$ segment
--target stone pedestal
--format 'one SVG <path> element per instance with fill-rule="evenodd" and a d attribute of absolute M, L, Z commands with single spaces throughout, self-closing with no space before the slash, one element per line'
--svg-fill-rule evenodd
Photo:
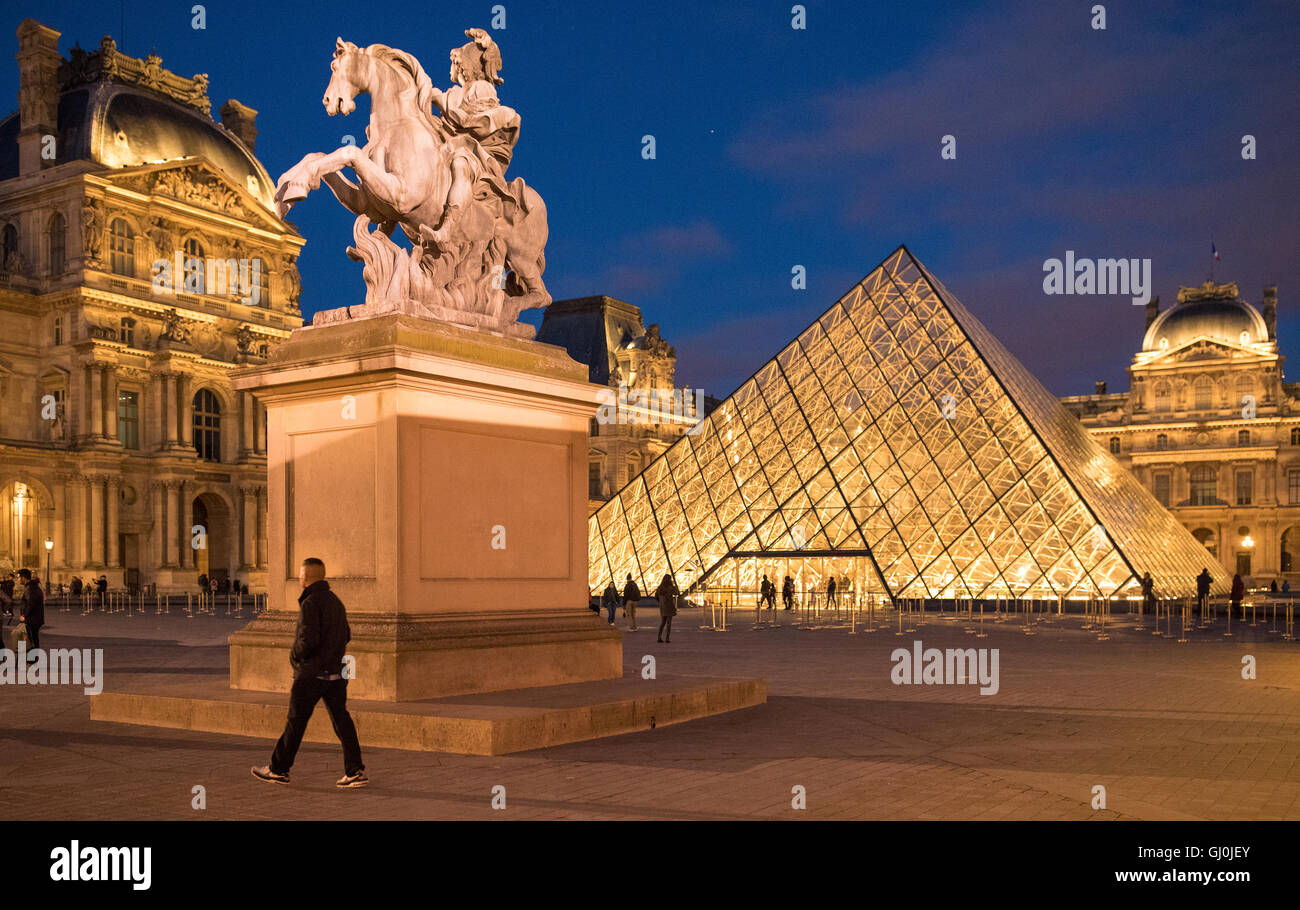
<path fill-rule="evenodd" d="M 305 556 L 323 559 L 331 586 L 348 609 L 357 674 L 349 688 L 353 698 L 394 701 L 618 678 L 622 672 L 621 634 L 587 608 L 587 437 L 600 389 L 586 381 L 587 371 L 558 347 L 486 334 L 409 315 L 398 314 L 298 329 L 269 362 L 237 373 L 235 388 L 253 392 L 267 406 L 269 493 L 269 611 L 229 638 L 231 688 L 287 692 L 292 678 L 287 659 L 297 614 L 298 566 Z"/>

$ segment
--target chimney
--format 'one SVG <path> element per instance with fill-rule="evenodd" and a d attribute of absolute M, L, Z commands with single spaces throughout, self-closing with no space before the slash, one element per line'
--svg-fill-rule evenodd
<path fill-rule="evenodd" d="M 250 152 L 254 151 L 255 139 L 258 131 L 255 126 L 255 119 L 258 112 L 234 99 L 229 99 L 219 108 L 223 126 L 243 142 L 248 148 Z"/>
<path fill-rule="evenodd" d="M 1094 386 L 1096 395 L 1105 395 L 1107 392 L 1107 385 L 1106 381 L 1095 381 Z"/>
<path fill-rule="evenodd" d="M 1158 295 L 1147 302 L 1145 309 L 1146 320 L 1145 324 L 1145 328 L 1149 329 L 1160 313 L 1159 307 L 1160 299 Z"/>
<path fill-rule="evenodd" d="M 57 114 L 59 95 L 57 71 L 61 59 L 57 48 L 60 33 L 28 17 L 16 29 L 19 49 L 16 58 L 19 64 L 19 112 L 20 116 L 18 138 L 20 176 L 38 172 L 44 164 L 41 154 L 45 136 L 53 136 L 57 129 Z"/>
<path fill-rule="evenodd" d="M 1277 286 L 1264 287 L 1263 318 L 1266 324 L 1269 340 L 1276 341 L 1276 320 Z"/>

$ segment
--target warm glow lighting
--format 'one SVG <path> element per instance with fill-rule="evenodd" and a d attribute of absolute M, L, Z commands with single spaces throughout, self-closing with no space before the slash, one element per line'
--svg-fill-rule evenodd
<path fill-rule="evenodd" d="M 1248 535 L 1242 539 L 1241 544 L 1244 547 L 1249 548 L 1253 547 L 1255 543 L 1250 535 Z"/>
<path fill-rule="evenodd" d="M 53 550 L 54 545 L 54 541 L 50 538 L 46 538 L 44 542 L 45 547 L 47 551 Z"/>

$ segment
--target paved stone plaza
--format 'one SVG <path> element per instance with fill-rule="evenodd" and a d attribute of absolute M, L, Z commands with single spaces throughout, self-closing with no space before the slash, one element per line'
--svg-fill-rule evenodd
<path fill-rule="evenodd" d="M 698 613 L 682 611 L 672 644 L 656 644 L 654 610 L 647 610 L 639 633 L 625 635 L 625 673 L 639 673 L 644 654 L 656 655 L 660 675 L 762 676 L 768 681 L 769 704 L 712 718 L 603 740 L 493 758 L 367 749 L 365 759 L 374 784 L 366 790 L 337 791 L 332 784 L 342 772 L 339 746 L 304 744 L 288 788 L 259 783 L 247 771 L 269 758 L 270 741 L 93 722 L 81 687 L 4 687 L 0 728 L 0 819 L 1065 819 L 1296 819 L 1300 813 L 1300 643 L 1283 641 L 1266 623 L 1194 633 L 1185 644 L 1134 630 L 1127 616 L 1112 624 L 1110 641 L 1099 641 L 1078 616 L 1050 620 L 1027 637 L 1014 621 L 985 623 L 989 637 L 977 640 L 954 621 L 931 618 L 901 638 L 890 629 L 850 635 L 847 628 L 795 629 L 752 630 L 752 613 L 726 633 L 700 631 Z M 47 647 L 104 648 L 107 689 L 123 681 L 192 674 L 226 677 L 226 636 L 249 617 L 117 614 L 81 616 L 52 609 L 41 642 Z M 998 647 L 1002 680 L 997 695 L 980 696 L 976 685 L 896 686 L 890 682 L 890 651 L 919 639 L 928 647 Z M 1241 679 L 1241 657 L 1257 657 L 1258 679 Z M 791 810 L 791 788 L 806 787 L 807 811 Z M 1107 787 L 1107 810 L 1091 809 L 1093 786 Z M 206 787 L 207 810 L 190 808 L 195 784 Z M 491 809 L 491 790 L 506 787 L 507 809 Z"/>

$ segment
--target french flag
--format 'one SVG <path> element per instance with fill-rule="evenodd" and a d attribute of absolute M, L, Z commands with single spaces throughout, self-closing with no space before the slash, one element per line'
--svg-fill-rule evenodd
<path fill-rule="evenodd" d="M 1212 253 L 1214 261 L 1221 261 L 1221 258 L 1218 253 L 1215 245 L 1212 241 Z"/>

